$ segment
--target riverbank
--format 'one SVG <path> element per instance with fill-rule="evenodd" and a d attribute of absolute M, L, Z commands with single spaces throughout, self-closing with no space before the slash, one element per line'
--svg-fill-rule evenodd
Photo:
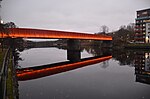
<path fill-rule="evenodd" d="M 12 63 L 11 54 L 10 56 L 8 68 L 7 77 L 7 84 L 6 84 L 7 86 L 6 90 L 7 88 L 7 98 L 10 99 L 14 99 L 13 94 L 13 80 L 12 67 Z"/>
<path fill-rule="evenodd" d="M 1 76 L 0 82 L 1 86 L 0 84 L 1 87 L 0 92 L 2 93 L 0 93 L 2 96 L 0 98 L 13 99 L 19 99 L 17 98 L 18 94 L 18 90 L 17 86 L 18 88 L 18 84 L 17 82 L 15 69 L 14 62 L 11 49 L 8 49 L 6 52 L 6 49 L 3 49 L 3 52 L 2 49 L 0 49 L 0 65 L 1 73 L 0 78 Z"/>
<path fill-rule="evenodd" d="M 150 49 L 150 44 L 148 43 L 142 43 L 140 44 L 135 43 L 131 44 L 128 44 L 123 47 L 128 48 L 133 49 L 131 48 L 136 49 Z"/>
<path fill-rule="evenodd" d="M 14 62 L 12 54 L 12 50 L 10 53 L 9 59 L 9 63 L 7 73 L 7 85 L 6 83 L 7 87 L 7 99 L 19 99 L 17 98 L 18 96 L 18 83 L 17 82 L 15 69 Z"/>
<path fill-rule="evenodd" d="M 3 49 L 3 51 L 1 47 L 0 50 L 0 71 L 2 67 L 3 60 L 6 50 L 7 49 Z"/>

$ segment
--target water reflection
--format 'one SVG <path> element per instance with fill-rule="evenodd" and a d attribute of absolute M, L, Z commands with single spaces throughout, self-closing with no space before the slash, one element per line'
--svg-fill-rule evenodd
<path fill-rule="evenodd" d="M 134 62 L 136 63 L 134 63 L 135 67 L 136 81 L 139 82 L 147 84 L 150 84 L 150 52 L 148 52 L 150 51 L 146 52 L 142 51 L 144 52 L 137 52 L 136 55 Z"/>
<path fill-rule="evenodd" d="M 44 65 L 40 66 L 36 66 L 28 68 L 19 69 L 17 70 L 17 74 L 18 80 L 27 80 L 39 78 L 47 76 L 52 75 L 63 72 L 68 71 L 79 68 L 89 65 L 90 65 L 102 62 L 108 60 L 112 58 L 112 56 L 102 56 L 100 57 L 93 57 L 82 59 L 80 60 L 82 61 L 77 62 L 73 62 L 69 61 L 63 62 L 52 64 Z"/>
<path fill-rule="evenodd" d="M 120 51 L 117 51 L 117 53 L 115 53 L 116 51 L 113 52 L 113 57 L 114 59 L 119 61 L 119 63 L 121 66 L 126 65 L 128 65 L 135 68 L 136 82 L 144 83 L 146 84 L 150 84 L 150 51 L 148 50 L 124 50 Z"/>
<path fill-rule="evenodd" d="M 101 46 L 81 46 L 80 50 L 68 50 L 67 47 L 61 46 L 59 46 L 55 48 L 67 50 L 67 58 L 69 61 L 62 62 L 58 63 L 45 65 L 32 67 L 32 68 L 21 69 L 19 70 L 18 68 L 18 72 L 17 75 L 21 75 L 20 73 L 24 72 L 25 73 L 36 70 L 36 72 L 41 69 L 42 70 L 48 68 L 61 66 L 69 64 L 71 64 L 84 61 L 87 60 L 95 59 L 106 56 L 112 56 L 113 59 L 119 61 L 119 65 L 121 66 L 125 66 L 127 65 L 131 67 L 134 67 L 135 69 L 136 80 L 134 81 L 147 84 L 150 84 L 150 51 L 146 50 L 131 50 L 123 49 L 119 50 L 104 48 L 99 47 Z M 81 52 L 83 52 L 83 50 L 87 51 L 88 53 L 93 55 L 94 57 L 91 58 L 81 59 Z M 103 65 L 104 63 L 103 68 L 106 68 L 110 65 L 107 65 L 107 61 L 105 61 L 104 60 Z M 17 52 L 17 56 L 20 61 L 21 59 L 22 58 L 18 57 L 18 53 Z M 57 73 L 62 72 L 64 72 L 64 70 L 60 71 L 57 71 Z M 50 74 L 46 74 L 46 76 L 49 75 L 54 74 L 52 73 L 48 73 Z M 19 77 L 19 80 L 21 80 L 21 76 L 17 76 Z M 30 49 L 23 48 L 22 49 L 26 50 Z M 81 66 L 77 67 L 74 68 L 76 68 L 83 67 Z M 66 69 L 67 72 L 70 69 Z M 83 66 L 90 65 L 88 64 L 87 64 Z M 35 78 L 33 77 L 34 78 L 29 78 L 31 79 Z M 24 79 L 23 77 L 22 81 Z M 39 77 L 34 77 L 37 78 Z"/>
<path fill-rule="evenodd" d="M 76 58 L 72 52 L 68 52 L 69 57 L 73 56 L 74 58 L 68 58 L 72 60 L 77 59 L 76 61 L 65 61 L 57 63 L 50 62 L 54 64 L 36 66 L 25 68 L 27 67 L 22 67 L 17 70 L 17 76 L 19 81 L 21 97 L 25 99 L 30 97 L 45 98 L 49 99 L 49 97 L 53 98 L 52 95 L 58 98 L 63 97 L 62 94 L 59 94 L 59 91 L 63 92 L 65 95 L 69 93 L 69 96 L 73 98 L 75 95 L 77 99 L 99 99 L 97 98 L 108 99 L 112 98 L 121 99 L 139 99 L 143 98 L 145 99 L 149 99 L 149 95 L 150 87 L 149 89 L 150 79 L 150 51 L 146 50 L 128 50 L 122 49 L 118 50 L 112 49 L 102 48 L 98 46 L 81 46 L 80 52 L 76 52 L 78 58 Z M 78 57 L 83 51 L 87 51 L 88 55 L 94 56 L 87 58 L 83 59 L 80 57 Z M 67 52 L 67 47 L 60 46 L 52 50 L 60 49 Z M 44 95 L 40 97 L 37 93 L 39 89 Z M 101 61 L 104 65 L 100 64 L 101 68 L 97 63 L 100 63 Z M 42 86 L 42 89 L 38 87 L 39 85 Z M 110 58 L 110 61 L 104 61 Z M 80 89 L 83 94 L 81 96 Z M 59 74 L 54 76 L 49 75 Z M 44 65 L 48 63 L 43 62 Z M 30 96 L 23 96 L 27 94 Z M 84 66 L 88 66 L 82 69 Z M 76 71 L 70 71 L 74 69 Z M 92 97 L 88 97 L 88 93 L 90 96 Z M 43 83 L 46 84 L 44 87 Z M 122 97 L 122 92 L 124 94 Z M 51 93 L 51 95 L 47 94 Z M 43 50 L 45 49 L 40 49 Z M 46 55 L 48 54 L 43 54 Z"/>

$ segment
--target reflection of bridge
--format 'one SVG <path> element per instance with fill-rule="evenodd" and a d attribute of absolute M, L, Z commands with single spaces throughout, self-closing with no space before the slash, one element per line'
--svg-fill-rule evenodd
<path fill-rule="evenodd" d="M 18 80 L 22 81 L 27 80 L 39 78 L 47 76 L 52 75 L 63 72 L 79 68 L 89 65 L 99 63 L 103 61 L 105 61 L 112 58 L 112 56 L 102 56 L 100 57 L 93 57 L 84 59 L 80 59 L 82 60 L 78 62 L 71 62 L 69 61 L 58 63 L 48 65 L 38 66 L 26 68 L 20 69 L 17 70 L 17 74 Z"/>
<path fill-rule="evenodd" d="M 83 39 L 98 40 L 112 40 L 112 37 L 111 36 L 101 35 L 97 35 L 84 33 L 70 32 L 63 31 L 49 30 L 34 29 L 24 28 L 12 28 L 10 29 L 9 30 L 9 35 L 2 33 L 0 33 L 0 37 L 4 37 L 5 39 L 5 37 L 20 38 L 45 38 L 60 39 Z"/>

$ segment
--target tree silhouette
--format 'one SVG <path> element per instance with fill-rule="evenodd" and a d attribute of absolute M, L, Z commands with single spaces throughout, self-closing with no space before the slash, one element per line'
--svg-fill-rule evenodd
<path fill-rule="evenodd" d="M 9 38 L 9 32 L 10 34 L 9 29 L 10 28 L 16 28 L 18 26 L 14 25 L 16 24 L 12 22 L 8 22 L 4 24 L 2 23 L 0 23 L 0 33 L 2 37 L 1 41 L 2 49 L 3 52 L 4 41 L 3 37 L 4 39 L 4 34 L 6 34 Z"/>
<path fill-rule="evenodd" d="M 106 33 L 110 30 L 109 29 L 106 25 L 102 25 L 100 30 L 101 30 L 102 33 Z"/>

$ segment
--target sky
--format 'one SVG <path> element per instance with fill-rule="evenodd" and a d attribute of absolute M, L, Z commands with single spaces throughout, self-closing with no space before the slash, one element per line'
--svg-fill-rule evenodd
<path fill-rule="evenodd" d="M 136 17 L 136 11 L 139 10 L 143 9 L 150 8 L 150 0 L 3 0 L 1 3 L 2 7 L 0 10 L 1 16 L 5 23 L 6 22 L 13 22 L 19 27 L 27 28 L 50 29 L 58 30 L 73 31 L 91 33 L 96 33 L 100 31 L 100 26 L 105 25 L 109 27 L 109 31 L 114 31 L 118 29 L 122 25 L 127 25 L 134 22 Z"/>

